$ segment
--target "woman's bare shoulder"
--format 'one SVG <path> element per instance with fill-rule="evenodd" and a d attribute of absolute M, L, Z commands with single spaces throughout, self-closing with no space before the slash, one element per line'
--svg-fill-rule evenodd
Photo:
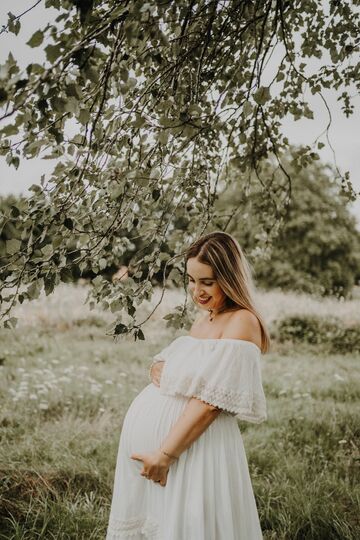
<path fill-rule="evenodd" d="M 229 318 L 222 334 L 222 338 L 228 338 L 245 340 L 254 342 L 259 347 L 261 347 L 261 327 L 258 318 L 250 311 L 246 309 L 240 309 L 233 312 Z"/>

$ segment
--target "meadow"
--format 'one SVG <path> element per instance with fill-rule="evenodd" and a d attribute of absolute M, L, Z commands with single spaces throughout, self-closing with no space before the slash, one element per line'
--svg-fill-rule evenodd
<path fill-rule="evenodd" d="M 162 317 L 182 299 L 182 291 L 170 290 L 144 329 L 146 340 L 134 342 L 130 337 L 116 341 L 105 333 L 112 316 L 97 309 L 90 311 L 84 303 L 87 285 L 60 286 L 54 294 L 17 308 L 19 320 L 16 330 L 0 330 L 0 479 L 0 540 L 55 539 L 104 539 L 110 507 L 116 457 L 123 418 L 131 401 L 148 383 L 148 369 L 153 355 L 179 334 L 186 333 L 168 328 Z M 354 540 L 360 538 L 359 438 L 360 424 L 360 354 L 331 355 L 314 346 L 274 342 L 270 353 L 262 357 L 263 382 L 268 406 L 268 420 L 258 425 L 239 422 L 245 446 L 265 540 Z M 259 300 L 270 328 L 283 315 L 309 313 L 326 316 L 335 313 L 349 324 L 360 323 L 360 300 L 340 301 L 272 291 L 259 293 Z M 142 314 L 148 313 L 159 294 L 158 290 L 152 301 L 141 306 Z"/>

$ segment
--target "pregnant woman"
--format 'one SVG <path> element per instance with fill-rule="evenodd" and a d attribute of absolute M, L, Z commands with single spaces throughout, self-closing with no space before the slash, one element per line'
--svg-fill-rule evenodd
<path fill-rule="evenodd" d="M 236 239 L 227 233 L 216 231 L 200 237 L 186 252 L 186 267 L 190 293 L 193 300 L 201 310 L 188 335 L 179 336 L 155 356 L 150 371 L 152 381 L 133 400 L 124 419 L 119 445 L 110 515 L 106 540 L 261 540 L 262 535 L 245 452 L 237 419 L 258 423 L 266 419 L 266 403 L 262 386 L 260 358 L 269 348 L 269 336 L 262 318 L 254 304 L 252 279 L 249 266 Z"/>

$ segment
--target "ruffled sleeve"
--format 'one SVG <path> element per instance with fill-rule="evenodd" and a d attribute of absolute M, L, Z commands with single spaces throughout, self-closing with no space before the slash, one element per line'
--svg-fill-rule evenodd
<path fill-rule="evenodd" d="M 260 359 L 261 355 L 260 350 L 255 344 L 247 341 L 234 339 L 201 339 L 186 335 L 177 338 L 154 357 L 165 361 L 160 380 L 160 393 L 175 396 L 179 394 L 186 397 L 195 397 L 219 408 L 243 420 L 254 423 L 260 423 L 267 418 L 265 397 L 262 384 Z"/>

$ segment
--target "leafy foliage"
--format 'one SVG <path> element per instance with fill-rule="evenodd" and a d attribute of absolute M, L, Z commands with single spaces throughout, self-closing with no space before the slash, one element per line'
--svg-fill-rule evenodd
<path fill-rule="evenodd" d="M 328 346 L 329 352 L 342 354 L 351 353 L 360 353 L 360 325 L 345 326 L 340 318 L 336 317 L 323 318 L 318 316 L 294 315 L 277 321 L 275 331 L 275 338 L 281 342 L 288 341 L 295 343 L 305 343 Z"/>
<path fill-rule="evenodd" d="M 351 91 L 359 86 L 357 60 L 359 13 L 356 3 L 331 1 L 327 11 L 317 2 L 291 2 L 269 0 L 255 3 L 241 0 L 147 0 L 46 0 L 45 6 L 60 11 L 54 23 L 37 30 L 28 42 L 28 47 L 44 47 L 46 64 L 31 63 L 22 72 L 12 53 L 0 70 L 1 152 L 8 164 L 17 168 L 22 158 L 58 159 L 51 177 L 31 187 L 32 194 L 24 208 L 17 208 L 17 236 L 9 242 L 0 263 L 0 275 L 4 321 L 19 298 L 35 298 L 42 288 L 49 295 L 60 281 L 66 281 L 75 266 L 78 273 L 90 266 L 95 275 L 104 267 L 117 263 L 136 237 L 144 241 L 144 251 L 135 254 L 130 279 L 113 285 L 99 276 L 94 279 L 93 300 L 115 311 L 126 310 L 134 320 L 125 326 L 119 317 L 114 324 L 114 333 L 130 331 L 137 339 L 142 322 L 135 322 L 136 305 L 152 294 L 151 277 L 164 265 L 164 280 L 167 266 L 171 261 L 181 276 L 182 266 L 180 258 L 189 242 L 202 233 L 210 223 L 221 170 L 231 158 L 237 157 L 242 171 L 254 170 L 253 181 L 262 187 L 263 202 L 272 221 L 281 220 L 290 199 L 291 180 L 281 161 L 290 143 L 281 133 L 281 120 L 289 114 L 295 119 L 313 115 L 303 95 L 306 89 L 315 94 L 327 88 L 336 89 L 345 115 L 352 114 Z M 270 156 L 282 173 L 271 185 L 265 185 L 261 162 Z M 298 170 L 319 156 L 308 146 L 293 159 Z M 309 75 L 305 58 L 319 58 L 325 52 L 332 61 Z M 6 30 L 18 34 L 21 30 L 21 17 L 10 14 Z M 349 198 L 355 197 L 347 174 L 341 185 Z M 72 261 L 68 258 L 69 246 L 74 246 Z M 174 326 L 184 324 L 176 313 Z M 134 227 L 137 236 L 127 238 Z M 186 302 L 180 313 L 186 318 Z M 186 234 L 175 229 L 178 222 Z M 177 253 L 172 262 L 168 251 Z M 268 240 L 266 233 L 258 245 Z"/>
<path fill-rule="evenodd" d="M 293 165 L 298 149 L 294 148 L 287 158 L 283 161 L 292 180 L 292 198 L 286 218 L 282 224 L 278 222 L 273 226 L 271 216 L 258 187 L 254 186 L 247 191 L 248 179 L 241 173 L 236 160 L 232 163 L 226 184 L 215 205 L 218 214 L 223 215 L 220 227 L 228 222 L 228 231 L 236 236 L 251 258 L 258 283 L 266 288 L 277 287 L 322 295 L 348 296 L 360 279 L 360 233 L 332 169 L 318 161 L 310 164 L 299 171 Z M 273 239 L 260 252 L 258 244 L 264 233 Z M 224 213 L 232 204 L 237 206 L 237 212 L 226 217 Z M 264 162 L 263 167 L 269 169 L 268 184 L 274 181 L 270 172 L 271 164 Z"/>

